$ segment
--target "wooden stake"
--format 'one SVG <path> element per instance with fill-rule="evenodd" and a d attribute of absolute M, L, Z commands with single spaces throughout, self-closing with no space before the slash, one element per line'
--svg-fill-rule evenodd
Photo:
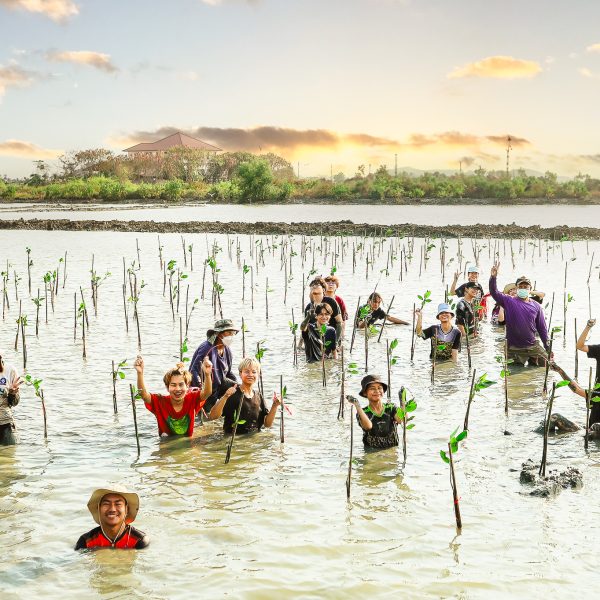
<path fill-rule="evenodd" d="M 132 405 L 132 409 L 134 424 L 136 442 L 137 448 L 137 453 L 139 457 L 141 451 L 140 446 L 138 429 L 137 418 L 134 387 L 133 384 L 130 384 L 130 392 Z"/>

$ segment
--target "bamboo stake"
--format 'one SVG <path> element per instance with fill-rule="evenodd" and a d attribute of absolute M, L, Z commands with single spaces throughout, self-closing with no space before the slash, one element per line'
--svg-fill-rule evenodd
<path fill-rule="evenodd" d="M 281 399 L 280 406 L 280 442 L 283 444 L 285 440 L 284 433 L 284 405 L 283 382 L 283 377 L 284 376 L 280 375 L 280 401 Z"/>
<path fill-rule="evenodd" d="M 471 404 L 473 400 L 474 396 L 474 390 L 476 373 L 476 369 L 473 369 L 473 372 L 471 382 L 467 407 L 463 426 L 463 430 L 468 430 L 468 423 Z"/>
<path fill-rule="evenodd" d="M 236 417 L 234 422 L 231 437 L 227 449 L 225 461 L 225 464 L 228 464 L 230 462 L 231 454 L 232 449 L 237 429 L 238 422 L 240 418 L 241 412 L 244 396 L 243 392 L 240 391 L 241 396 L 237 412 L 235 413 Z"/>
<path fill-rule="evenodd" d="M 350 450 L 348 466 L 348 470 L 346 482 L 347 500 L 350 500 L 351 484 L 352 467 L 353 455 L 353 441 L 354 419 L 354 404 L 351 405 L 350 424 Z"/>
<path fill-rule="evenodd" d="M 589 374 L 589 381 L 586 400 L 586 417 L 585 426 L 584 447 L 587 451 L 588 448 L 589 432 L 589 418 L 591 406 L 592 396 L 592 367 L 590 367 Z"/>
<path fill-rule="evenodd" d="M 340 367 L 341 365 L 341 380 L 340 401 L 338 411 L 337 419 L 344 419 L 344 410 L 345 388 L 345 365 L 344 348 L 343 343 L 340 348 L 341 356 Z"/>
<path fill-rule="evenodd" d="M 39 395 L 40 397 L 42 408 L 43 419 L 44 427 L 44 439 L 46 439 L 46 441 L 48 437 L 47 430 L 47 414 L 45 404 L 44 392 L 40 389 Z"/>
<path fill-rule="evenodd" d="M 116 383 L 117 375 L 115 368 L 115 362 L 116 361 L 112 360 L 112 376 L 113 398 L 113 406 L 114 414 L 117 414 L 118 411 L 117 406 Z"/>
<path fill-rule="evenodd" d="M 553 382 L 552 391 L 549 399 L 546 413 L 545 417 L 544 428 L 543 451 L 542 458 L 540 466 L 539 473 L 542 477 L 546 476 L 547 448 L 550 423 L 552 411 L 552 407 L 556 389 L 556 383 Z"/>
<path fill-rule="evenodd" d="M 133 384 L 130 384 L 130 392 L 132 405 L 132 409 L 134 424 L 136 442 L 137 448 L 137 453 L 139 457 L 141 451 L 140 446 L 138 429 L 137 418 L 134 387 Z"/>
<path fill-rule="evenodd" d="M 383 321 L 378 338 L 377 342 L 379 343 L 384 329 L 387 321 L 387 316 Z M 386 313 L 386 315 L 389 315 L 392 306 L 394 301 L 395 296 L 392 296 L 392 298 L 388 306 Z"/>

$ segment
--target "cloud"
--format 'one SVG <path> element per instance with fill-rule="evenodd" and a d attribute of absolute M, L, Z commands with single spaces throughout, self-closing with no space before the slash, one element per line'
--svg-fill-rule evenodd
<path fill-rule="evenodd" d="M 70 17 L 77 15 L 80 10 L 73 0 L 0 0 L 0 6 L 4 6 L 10 9 L 20 9 L 28 12 L 42 14 L 57 22 L 65 21 Z"/>
<path fill-rule="evenodd" d="M 599 79 L 600 75 L 597 74 L 593 72 L 589 69 L 585 67 L 580 67 L 578 71 L 580 75 L 586 78 L 593 79 Z"/>
<path fill-rule="evenodd" d="M 18 140 L 10 139 L 0 143 L 0 155 L 5 156 L 34 159 L 49 159 L 56 158 L 64 152 L 60 150 L 48 149 L 42 148 L 30 142 Z"/>
<path fill-rule="evenodd" d="M 365 133 L 340 133 L 324 129 L 314 129 L 302 130 L 270 126 L 263 126 L 252 128 L 227 128 L 201 127 L 189 129 L 182 129 L 171 126 L 165 126 L 151 131 L 138 131 L 128 134 L 114 137 L 109 141 L 111 145 L 122 148 L 139 143 L 156 141 L 179 131 L 208 142 L 229 151 L 294 152 L 303 148 L 310 148 L 314 150 L 338 150 L 342 147 L 352 146 L 373 149 L 393 150 L 399 152 L 431 149 L 468 148 L 476 151 L 485 146 L 506 146 L 508 135 L 494 135 L 480 136 L 454 131 L 431 134 L 413 133 L 405 142 L 383 137 L 375 136 Z M 530 142 L 524 138 L 511 135 L 512 148 L 530 145 Z"/>
<path fill-rule="evenodd" d="M 18 66 L 12 66 L 4 67 L 0 64 L 0 97 L 3 96 L 7 89 L 11 87 L 24 87 L 30 84 L 34 78 L 32 73 L 24 70 Z"/>
<path fill-rule="evenodd" d="M 64 62 L 88 66 L 110 73 L 118 71 L 118 69 L 111 61 L 110 55 L 93 51 L 49 51 L 46 55 L 49 61 L 58 62 Z"/>
<path fill-rule="evenodd" d="M 461 67 L 456 67 L 447 77 L 451 79 L 458 78 L 491 78 L 504 79 L 531 78 L 537 76 L 542 70 L 540 64 L 534 61 L 518 59 L 510 56 L 491 56 L 475 62 L 469 63 Z"/>
<path fill-rule="evenodd" d="M 600 43 L 596 43 L 586 47 L 586 51 L 592 53 L 600 53 Z"/>

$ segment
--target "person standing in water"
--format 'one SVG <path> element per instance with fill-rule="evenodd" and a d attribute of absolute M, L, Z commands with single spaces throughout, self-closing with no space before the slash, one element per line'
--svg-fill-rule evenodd
<path fill-rule="evenodd" d="M 430 358 L 433 359 L 435 354 L 436 359 L 443 360 L 451 359 L 455 362 L 457 362 L 461 341 L 461 331 L 451 323 L 454 315 L 449 304 L 443 303 L 438 305 L 436 318 L 441 322 L 439 324 L 430 326 L 425 329 L 422 328 L 422 309 L 416 309 L 417 320 L 415 328 L 416 335 L 424 339 L 431 339 L 431 349 Z M 437 341 L 437 347 L 434 353 L 434 345 Z"/>
<path fill-rule="evenodd" d="M 22 382 L 15 367 L 5 363 L 0 353 L 0 445 L 15 445 L 17 442 L 16 427 L 12 408 L 18 404 L 20 399 L 19 388 Z"/>
<path fill-rule="evenodd" d="M 363 329 L 367 326 L 373 325 L 378 321 L 387 321 L 394 324 L 409 325 L 408 322 L 392 316 L 386 313 L 381 306 L 383 300 L 381 294 L 374 292 L 369 295 L 367 303 L 359 309 L 359 315 L 366 313 L 366 316 L 358 320 L 358 328 Z"/>
<path fill-rule="evenodd" d="M 191 385 L 199 388 L 202 384 L 201 372 L 203 359 L 208 356 L 213 367 L 212 376 L 212 392 L 206 403 L 206 411 L 210 410 L 216 401 L 231 384 L 236 383 L 236 377 L 232 370 L 232 353 L 230 346 L 239 330 L 234 325 L 232 320 L 228 319 L 216 320 L 213 328 L 207 330 L 207 339 L 196 350 L 190 364 L 190 371 L 192 375 Z"/>

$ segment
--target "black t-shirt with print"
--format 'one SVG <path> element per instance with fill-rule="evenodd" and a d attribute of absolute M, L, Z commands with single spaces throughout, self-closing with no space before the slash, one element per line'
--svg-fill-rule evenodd
<path fill-rule="evenodd" d="M 367 316 L 365 320 L 369 326 L 380 320 L 383 321 L 385 320 L 387 315 L 383 309 L 380 307 L 375 310 L 370 312 Z M 359 312 L 363 310 L 364 308 L 370 305 L 364 305 Z"/>
<path fill-rule="evenodd" d="M 327 304 L 331 307 L 332 311 L 330 318 L 330 322 L 333 327 L 333 324 L 337 315 L 341 314 L 341 310 L 337 302 L 333 298 L 325 296 L 322 301 L 322 303 Z M 305 317 L 311 309 L 314 309 L 315 305 L 310 301 L 306 306 L 304 310 Z M 315 321 L 314 316 L 311 320 L 311 323 Z"/>
<path fill-rule="evenodd" d="M 382 413 L 378 415 L 373 412 L 369 406 L 364 408 L 365 413 L 373 425 L 372 429 L 368 431 L 363 431 L 363 442 L 366 447 L 377 448 L 388 448 L 398 446 L 399 442 L 397 431 L 397 424 L 394 419 L 398 407 L 391 403 L 389 404 L 384 404 L 384 408 Z M 357 419 L 360 426 L 360 418 L 357 413 Z"/>
<path fill-rule="evenodd" d="M 252 398 L 245 397 L 239 387 L 227 400 L 223 409 L 224 424 L 223 426 L 225 433 L 232 433 L 235 418 L 235 414 L 240 408 L 240 400 L 243 395 L 243 401 L 238 419 L 246 422 L 238 425 L 235 434 L 241 434 L 259 431 L 263 426 L 265 418 L 269 411 L 266 407 L 264 400 L 258 392 L 254 390 Z"/>
<path fill-rule="evenodd" d="M 462 298 L 464 297 L 467 283 L 464 283 L 454 290 L 457 297 Z M 477 296 L 480 300 L 484 295 L 484 291 L 482 286 L 478 283 L 475 283 L 476 287 L 478 291 L 478 294 Z"/>
<path fill-rule="evenodd" d="M 434 354 L 434 350 L 433 346 L 435 342 L 435 335 L 437 338 L 438 348 L 436 354 L 436 358 L 441 359 L 450 359 L 452 355 L 452 350 L 460 351 L 461 345 L 461 333 L 459 329 L 453 326 L 448 333 L 444 333 L 439 324 L 423 329 L 422 334 L 423 339 L 431 339 L 431 349 L 430 358 L 433 358 Z M 443 349 L 439 347 L 443 345 Z"/>
<path fill-rule="evenodd" d="M 467 325 L 470 333 L 473 330 L 475 322 L 473 306 L 465 300 L 461 299 L 457 304 L 456 309 L 456 323 L 463 326 Z"/>

